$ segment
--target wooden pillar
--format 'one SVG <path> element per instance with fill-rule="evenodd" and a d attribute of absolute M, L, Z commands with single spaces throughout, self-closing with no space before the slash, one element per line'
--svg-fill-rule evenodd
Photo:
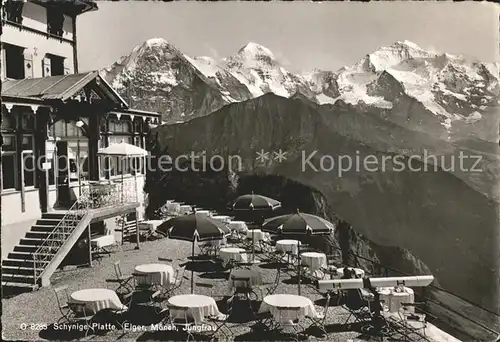
<path fill-rule="evenodd" d="M 136 238 L 136 245 L 135 249 L 138 250 L 140 249 L 140 237 L 138 223 L 138 211 L 136 208 L 135 213 L 135 220 Z"/>
<path fill-rule="evenodd" d="M 21 202 L 21 211 L 25 212 L 26 208 L 25 207 L 25 197 L 24 178 L 24 174 L 22 158 L 23 158 L 22 151 L 23 150 L 22 145 L 23 136 L 22 133 L 22 113 L 17 106 L 11 109 L 11 110 L 16 120 L 16 165 L 18 173 L 17 176 L 17 189 L 20 190 Z"/>
<path fill-rule="evenodd" d="M 96 115 L 92 115 L 89 119 L 89 134 L 88 147 L 89 169 L 89 179 L 93 181 L 98 181 L 100 177 L 99 176 L 99 169 L 98 156 L 97 154 L 99 146 L 100 130 L 100 117 L 98 112 Z"/>
<path fill-rule="evenodd" d="M 88 244 L 89 262 L 89 266 L 92 267 L 92 254 L 91 237 L 91 226 L 89 223 L 88 228 Z"/>
<path fill-rule="evenodd" d="M 45 214 L 48 210 L 48 171 L 43 169 L 43 164 L 47 162 L 46 154 L 47 126 L 49 112 L 45 110 L 38 110 L 35 116 L 35 154 L 35 159 L 37 163 L 36 168 L 36 177 L 39 190 L 39 199 L 41 212 Z"/>

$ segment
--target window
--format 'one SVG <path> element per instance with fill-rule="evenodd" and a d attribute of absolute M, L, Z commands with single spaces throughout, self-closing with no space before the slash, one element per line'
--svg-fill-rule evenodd
<path fill-rule="evenodd" d="M 63 75 L 65 74 L 64 62 L 65 58 L 63 57 L 58 56 L 54 55 L 47 55 L 47 57 L 50 61 L 49 67 L 50 71 L 50 76 L 54 76 Z"/>
<path fill-rule="evenodd" d="M 34 148 L 33 144 L 34 138 L 32 135 L 23 135 L 22 140 L 22 162 L 21 164 L 23 172 L 24 180 L 24 186 L 35 186 L 36 172 L 36 166 L 35 157 L 33 152 Z"/>
<path fill-rule="evenodd" d="M 24 48 L 17 46 L 9 44 L 4 44 L 3 47 L 5 51 L 5 58 L 6 70 L 5 77 L 13 79 L 25 79 L 25 63 Z"/>
<path fill-rule="evenodd" d="M 131 122 L 127 121 L 114 120 L 110 120 L 109 123 L 109 129 L 108 127 L 109 132 L 116 133 L 130 133 L 131 131 Z"/>
<path fill-rule="evenodd" d="M 23 113 L 22 116 L 21 126 L 22 130 L 27 131 L 34 131 L 35 125 L 35 116 L 31 113 Z"/>
<path fill-rule="evenodd" d="M 7 135 L 3 134 L 2 159 L 1 167 L 2 175 L 2 190 L 11 189 L 15 189 L 16 187 L 17 172 L 16 153 L 16 141 L 15 136 L 11 135 Z"/>
<path fill-rule="evenodd" d="M 12 0 L 6 0 L 3 4 L 3 18 L 4 18 L 8 21 L 16 23 L 21 24 L 23 19 L 22 14 L 24 2 L 22 1 L 16 0 L 18 1 Z"/>
<path fill-rule="evenodd" d="M 48 7 L 47 10 L 47 15 L 48 33 L 61 37 L 63 36 L 63 30 L 64 16 L 61 10 L 57 7 Z"/>

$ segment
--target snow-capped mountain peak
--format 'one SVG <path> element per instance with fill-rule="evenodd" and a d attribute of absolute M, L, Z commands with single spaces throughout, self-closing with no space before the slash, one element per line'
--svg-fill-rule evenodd
<path fill-rule="evenodd" d="M 259 59 L 259 57 L 266 57 L 272 60 L 274 60 L 274 56 L 272 52 L 267 48 L 259 44 L 253 42 L 249 42 L 238 51 L 238 55 L 243 56 L 248 59 Z"/>

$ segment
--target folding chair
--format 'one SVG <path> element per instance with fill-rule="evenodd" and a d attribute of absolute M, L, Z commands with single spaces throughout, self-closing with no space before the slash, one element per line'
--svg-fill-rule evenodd
<path fill-rule="evenodd" d="M 120 295 L 124 296 L 133 291 L 133 286 L 128 283 L 133 279 L 133 275 L 124 275 L 121 270 L 120 261 L 116 261 L 114 264 L 114 268 L 116 277 L 115 279 L 106 279 L 105 281 L 108 283 L 118 283 L 118 288 L 114 290 L 120 297 Z"/>
<path fill-rule="evenodd" d="M 412 334 L 415 334 L 426 339 L 427 317 L 425 314 L 412 312 L 411 308 L 415 308 L 418 306 L 424 305 L 425 304 L 420 302 L 418 303 L 401 303 L 402 308 L 399 312 L 399 316 L 404 327 L 409 333 L 407 336 L 405 333 L 405 337 Z"/>
<path fill-rule="evenodd" d="M 180 288 L 182 286 L 184 279 L 189 280 L 190 278 L 185 275 L 185 266 L 183 266 L 178 268 L 177 267 L 174 278 L 174 283 L 165 288 L 164 297 L 168 298 L 174 294 L 176 290 Z"/>
<path fill-rule="evenodd" d="M 173 325 L 176 329 L 178 331 L 182 332 L 186 332 L 186 342 L 191 338 L 195 340 L 191 332 L 191 328 L 196 325 L 194 318 L 190 315 L 188 315 L 188 308 L 175 306 L 168 303 L 167 307 L 169 311 L 169 323 Z"/>
<path fill-rule="evenodd" d="M 359 289 L 354 289 L 350 290 L 346 290 L 344 296 L 345 300 L 344 307 L 349 313 L 348 317 L 344 324 L 347 325 L 351 317 L 355 319 L 353 323 L 365 322 L 373 318 L 369 300 L 364 299 L 362 294 Z"/>
<path fill-rule="evenodd" d="M 69 322 L 70 322 L 71 309 L 70 308 L 68 304 L 70 302 L 70 298 L 67 291 L 68 286 L 61 286 L 63 287 L 54 288 L 54 291 L 59 310 L 62 316 L 58 321 L 59 322 L 64 319 Z"/>
<path fill-rule="evenodd" d="M 69 301 L 68 305 L 71 310 L 73 314 L 70 319 L 70 324 L 82 324 L 86 327 L 85 338 L 88 334 L 89 330 L 95 331 L 91 324 L 91 320 L 94 318 L 95 313 L 89 311 L 86 307 L 86 303 L 78 303 Z"/>
<path fill-rule="evenodd" d="M 238 299 L 241 294 L 243 296 L 243 300 L 247 300 L 246 301 L 253 315 L 256 315 L 252 306 L 252 295 L 254 295 L 254 300 L 258 300 L 258 296 L 252 288 L 251 283 L 251 279 L 248 277 L 239 277 L 232 275 L 230 277 L 234 285 L 234 292 L 233 297 L 238 297 Z"/>
<path fill-rule="evenodd" d="M 281 328 L 282 332 L 286 329 L 291 328 L 293 332 L 292 334 L 295 340 L 299 341 L 299 333 L 298 327 L 302 328 L 299 323 L 299 319 L 301 307 L 277 307 L 277 317 L 275 318 L 279 328 Z"/>
<path fill-rule="evenodd" d="M 232 313 L 232 309 L 234 297 L 232 297 L 227 300 L 226 313 L 222 313 L 216 316 L 208 317 L 208 320 L 216 325 L 214 332 L 209 337 L 212 338 L 220 331 L 222 331 L 225 337 L 230 339 L 234 336 L 232 332 L 227 325 L 228 319 Z"/>
<path fill-rule="evenodd" d="M 202 288 L 207 289 L 207 290 L 209 293 L 209 297 L 213 297 L 213 290 L 214 286 L 213 284 L 198 282 L 196 282 L 195 285 L 198 288 Z"/>
<path fill-rule="evenodd" d="M 313 323 L 309 326 L 312 327 L 316 327 L 320 329 L 323 333 L 325 335 L 327 335 L 327 332 L 325 326 L 326 319 L 330 302 L 331 297 L 329 293 L 327 293 L 325 299 L 325 304 L 322 313 L 317 313 L 319 314 L 315 317 L 308 317 L 312 322 Z"/>

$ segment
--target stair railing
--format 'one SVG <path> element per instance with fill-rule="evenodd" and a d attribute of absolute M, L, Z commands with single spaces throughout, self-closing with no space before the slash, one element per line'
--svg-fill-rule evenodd
<path fill-rule="evenodd" d="M 136 201 L 136 197 L 135 190 L 131 184 L 118 183 L 96 184 L 89 183 L 88 186 L 83 186 L 81 195 L 64 215 L 60 221 L 40 246 L 33 254 L 34 285 L 36 285 L 46 267 L 60 248 L 62 247 L 71 233 L 75 230 L 82 219 L 90 209 L 96 209 Z"/>
<path fill-rule="evenodd" d="M 33 254 L 34 285 L 36 285 L 47 265 L 52 259 L 55 254 L 66 241 L 68 237 L 78 225 L 83 217 L 88 213 L 90 203 L 87 196 L 82 193 L 82 196 L 73 204 L 60 221 L 40 246 Z"/>

